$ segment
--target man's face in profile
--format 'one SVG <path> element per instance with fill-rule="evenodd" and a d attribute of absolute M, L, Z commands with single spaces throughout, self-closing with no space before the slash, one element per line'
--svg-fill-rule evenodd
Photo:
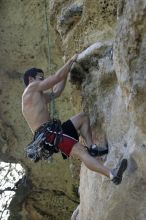
<path fill-rule="evenodd" d="M 36 78 L 35 76 L 36 80 L 44 80 L 44 73 L 37 73 Z"/>

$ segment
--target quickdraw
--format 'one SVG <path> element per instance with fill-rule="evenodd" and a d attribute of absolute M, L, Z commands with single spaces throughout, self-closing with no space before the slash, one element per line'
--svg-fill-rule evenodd
<path fill-rule="evenodd" d="M 62 137 L 62 129 L 60 120 L 53 120 L 52 122 L 48 122 L 41 126 L 35 134 L 34 139 L 31 143 L 27 145 L 25 149 L 26 153 L 26 156 L 32 160 L 32 161 L 37 162 L 40 160 L 48 160 L 52 157 L 53 153 L 57 153 L 59 152 L 58 145 Z"/>

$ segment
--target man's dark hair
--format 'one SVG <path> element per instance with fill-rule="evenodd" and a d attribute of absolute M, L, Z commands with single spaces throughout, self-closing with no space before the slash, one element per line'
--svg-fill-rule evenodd
<path fill-rule="evenodd" d="M 36 77 L 37 73 L 44 73 L 41 69 L 33 68 L 32 68 L 28 70 L 24 73 L 23 78 L 24 82 L 26 86 L 27 87 L 29 83 L 29 78 L 30 76 L 34 78 Z"/>

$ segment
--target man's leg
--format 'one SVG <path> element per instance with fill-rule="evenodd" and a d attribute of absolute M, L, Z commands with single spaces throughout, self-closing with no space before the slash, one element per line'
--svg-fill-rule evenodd
<path fill-rule="evenodd" d="M 75 128 L 80 131 L 81 135 L 84 139 L 88 147 L 93 144 L 92 135 L 90 124 L 90 122 L 89 117 L 84 113 L 82 112 L 78 114 L 70 118 L 70 119 L 72 122 Z"/>
<path fill-rule="evenodd" d="M 100 156 L 104 155 L 108 153 L 108 148 L 107 146 L 104 148 L 99 147 L 95 144 L 93 143 L 92 134 L 90 123 L 89 117 L 84 113 L 83 112 L 76 115 L 69 119 L 72 121 L 72 122 L 75 128 L 80 131 L 81 135 L 84 139 L 88 148 L 88 151 L 91 156 Z"/>
<path fill-rule="evenodd" d="M 83 162 L 86 166 L 88 168 L 93 171 L 97 172 L 106 176 L 110 178 L 110 169 L 109 169 L 103 165 L 99 163 L 97 159 L 91 156 L 90 156 L 85 147 L 78 142 L 74 145 L 70 154 L 70 156 L 73 156 L 74 155 Z"/>
<path fill-rule="evenodd" d="M 111 179 L 116 185 L 120 184 L 122 180 L 123 174 L 125 171 L 127 167 L 127 159 L 122 159 L 119 163 L 117 167 L 117 168 L 111 170 L 105 166 L 99 163 L 97 159 L 89 155 L 87 151 L 83 145 L 82 146 L 79 142 L 74 145 L 70 154 L 70 156 L 72 156 L 74 155 L 83 162 L 86 166 L 88 168 L 91 170 L 104 175 Z"/>

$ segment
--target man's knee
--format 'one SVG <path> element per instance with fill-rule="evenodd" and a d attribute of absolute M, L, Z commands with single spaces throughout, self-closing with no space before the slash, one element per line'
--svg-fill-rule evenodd
<path fill-rule="evenodd" d="M 88 118 L 88 116 L 85 112 L 81 112 L 79 113 L 80 117 L 84 118 Z"/>
<path fill-rule="evenodd" d="M 72 122 L 74 126 L 77 130 L 81 128 L 83 124 L 90 122 L 89 121 L 89 119 L 87 115 L 85 114 L 87 113 L 82 112 L 80 113 L 79 114 L 72 117 L 70 119 Z"/>
<path fill-rule="evenodd" d="M 82 125 L 84 123 L 88 123 L 89 122 L 89 118 L 87 114 L 83 112 L 82 112 L 78 115 L 80 115 L 80 120 L 82 121 Z"/>

